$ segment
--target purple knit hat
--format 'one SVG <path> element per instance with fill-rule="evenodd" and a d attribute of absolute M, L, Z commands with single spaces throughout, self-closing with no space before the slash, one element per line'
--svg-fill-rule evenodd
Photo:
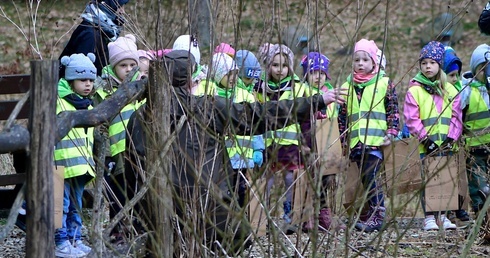
<path fill-rule="evenodd" d="M 419 62 L 427 58 L 431 59 L 435 61 L 436 61 L 441 67 L 444 56 L 445 51 L 444 46 L 441 42 L 435 41 L 431 41 L 423 47 L 420 53 L 419 60 Z"/>
<path fill-rule="evenodd" d="M 316 71 L 321 71 L 325 73 L 328 79 L 331 79 L 328 72 L 329 60 L 326 56 L 318 52 L 310 52 L 309 54 L 302 59 L 301 65 L 303 69 L 303 76 L 304 76 L 308 73 L 310 73 Z"/>

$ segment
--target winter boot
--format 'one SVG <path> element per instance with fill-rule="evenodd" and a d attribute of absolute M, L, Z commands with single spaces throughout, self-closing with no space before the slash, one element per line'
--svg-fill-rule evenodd
<path fill-rule="evenodd" d="M 331 209 L 329 208 L 323 208 L 320 210 L 319 219 L 319 229 L 322 231 L 327 231 L 330 229 L 332 222 Z"/>
<path fill-rule="evenodd" d="M 374 232 L 375 230 L 380 231 L 382 227 L 384 220 L 386 212 L 386 209 L 383 207 L 371 207 L 371 216 L 365 221 L 360 221 L 355 225 L 356 229 L 369 233 L 370 232 Z"/>

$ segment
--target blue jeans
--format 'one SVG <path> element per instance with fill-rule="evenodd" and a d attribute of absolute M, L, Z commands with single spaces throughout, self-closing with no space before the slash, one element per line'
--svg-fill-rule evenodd
<path fill-rule="evenodd" d="M 80 213 L 81 213 L 83 192 L 84 192 L 85 185 L 91 178 L 90 176 L 86 175 L 79 176 L 65 179 L 64 182 L 63 214 L 62 219 L 62 228 L 56 229 L 55 234 L 55 244 L 58 245 L 62 243 L 67 240 L 77 240 L 81 239 L 81 233 L 82 221 Z"/>
<path fill-rule="evenodd" d="M 374 155 L 369 154 L 365 152 L 364 158 L 361 163 L 361 156 L 357 155 L 350 160 L 357 162 L 356 163 L 361 172 L 361 178 L 365 191 L 368 191 L 369 194 L 367 195 L 368 203 L 371 207 L 384 207 L 384 198 L 382 186 L 382 183 L 379 182 L 379 173 L 382 168 L 382 159 Z"/>

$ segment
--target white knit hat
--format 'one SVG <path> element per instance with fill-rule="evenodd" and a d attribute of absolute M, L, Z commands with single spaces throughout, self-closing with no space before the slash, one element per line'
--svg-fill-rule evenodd
<path fill-rule="evenodd" d="M 174 50 L 182 50 L 189 51 L 193 55 L 195 60 L 197 64 L 200 64 L 200 58 L 201 56 L 199 48 L 197 39 L 194 37 L 190 35 L 180 35 L 175 41 L 172 48 Z"/>
<path fill-rule="evenodd" d="M 213 66 L 212 72 L 214 76 L 213 77 L 214 81 L 218 83 L 231 71 L 239 69 L 234 60 L 228 55 L 224 53 L 217 53 L 212 56 L 212 68 Z"/>

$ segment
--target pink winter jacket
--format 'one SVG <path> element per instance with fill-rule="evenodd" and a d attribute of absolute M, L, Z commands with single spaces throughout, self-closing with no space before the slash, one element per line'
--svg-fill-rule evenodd
<path fill-rule="evenodd" d="M 405 98 L 404 109 L 403 113 L 404 113 L 405 122 L 411 134 L 417 136 L 420 141 L 425 137 L 426 137 L 427 133 L 421 120 L 419 114 L 419 109 L 418 105 L 410 91 L 407 91 Z M 450 121 L 449 130 L 447 137 L 449 137 L 455 140 L 458 140 L 462 133 L 463 128 L 462 117 L 462 110 L 460 104 L 460 98 L 458 94 L 455 98 L 452 103 L 452 116 Z M 435 95 L 431 95 L 434 102 L 439 113 L 442 111 L 443 100 L 441 96 Z M 419 83 L 412 80 L 409 85 L 409 87 L 420 87 Z"/>

